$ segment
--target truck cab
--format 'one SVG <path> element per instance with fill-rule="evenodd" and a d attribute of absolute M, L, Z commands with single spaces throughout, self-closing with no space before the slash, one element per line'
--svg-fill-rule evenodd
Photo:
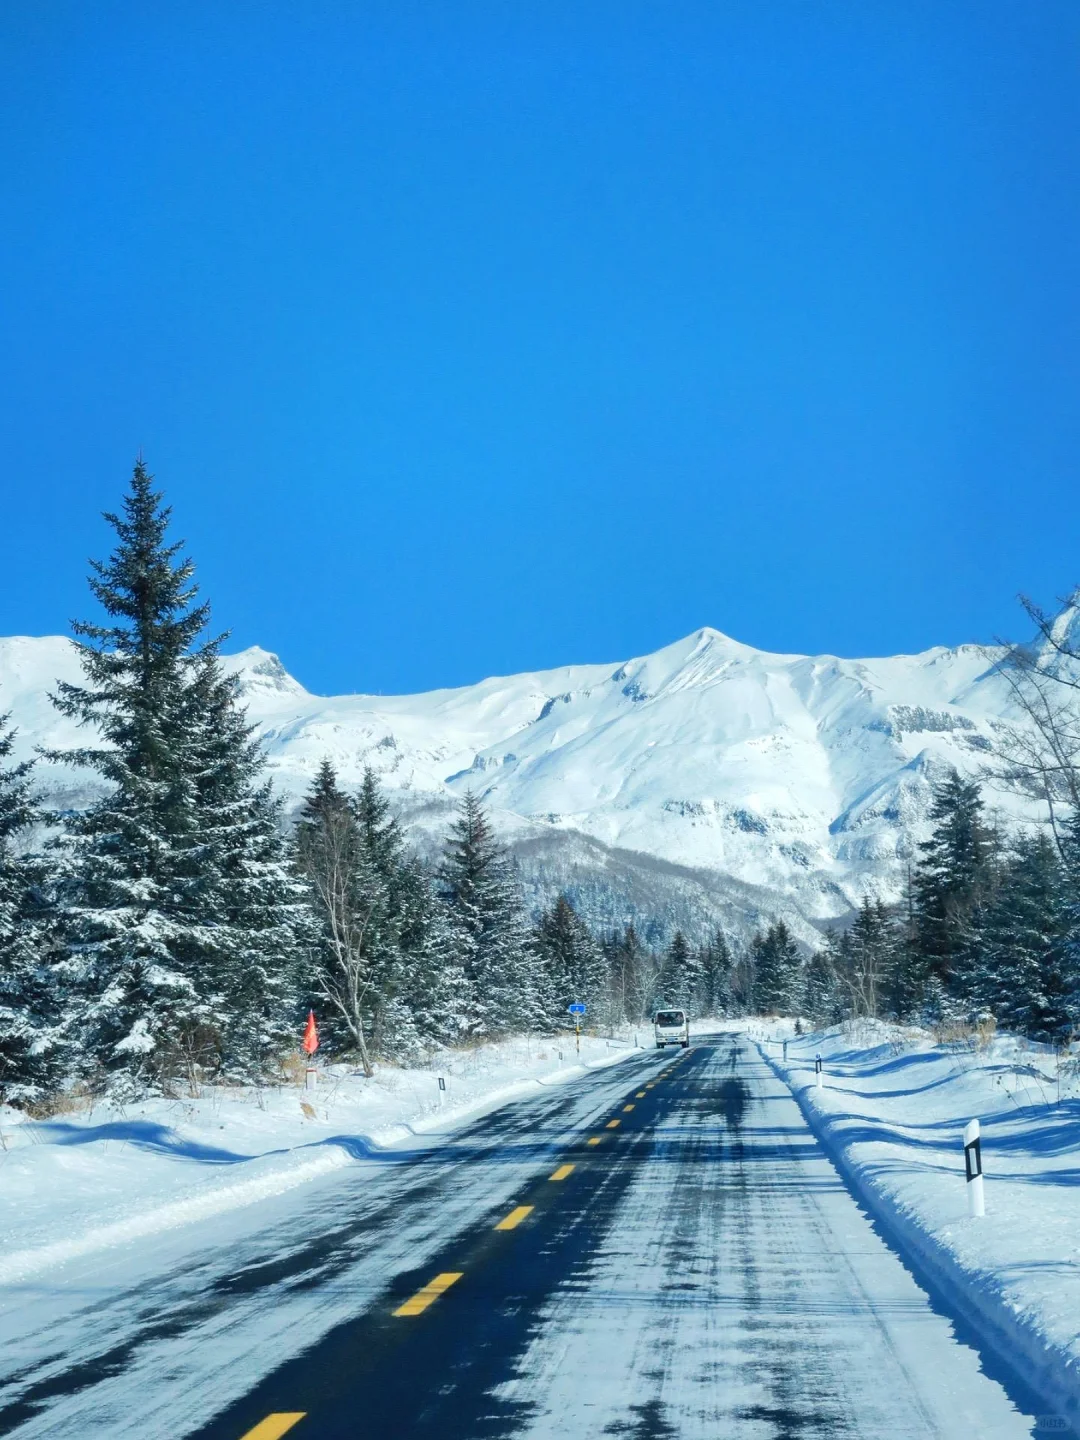
<path fill-rule="evenodd" d="M 678 1009 L 663 1009 L 656 1012 L 654 1016 L 654 1037 L 657 1048 L 663 1049 L 669 1044 L 680 1045 L 685 1049 L 689 1044 L 688 1016 L 685 1011 Z"/>

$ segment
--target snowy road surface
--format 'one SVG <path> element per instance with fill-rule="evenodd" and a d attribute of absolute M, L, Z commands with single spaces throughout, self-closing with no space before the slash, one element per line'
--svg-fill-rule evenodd
<path fill-rule="evenodd" d="M 1001 1440 L 1057 1429 L 1054 1421 L 960 1337 L 866 1220 L 811 1136 L 789 1092 L 739 1035 L 720 1035 L 685 1052 L 649 1053 L 488 1116 L 437 1145 L 370 1158 L 245 1212 L 8 1287 L 0 1327 L 0 1435 L 90 1437 L 333 1440 L 373 1435 L 468 1440 L 500 1436 L 591 1437 L 946 1437 Z"/>

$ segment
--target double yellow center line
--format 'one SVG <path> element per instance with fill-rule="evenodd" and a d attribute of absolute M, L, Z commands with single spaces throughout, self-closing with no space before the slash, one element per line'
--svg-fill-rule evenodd
<path fill-rule="evenodd" d="M 436 1276 L 393 1312 L 394 1317 L 408 1318 L 421 1315 L 462 1277 L 464 1272 L 444 1272 Z M 307 1412 L 277 1412 L 269 1415 L 243 1436 L 240 1440 L 279 1440 L 301 1420 L 305 1418 Z M 495 1230 L 504 1232 L 516 1229 L 536 1208 L 530 1205 L 518 1205 L 494 1226 Z M 550 1182 L 562 1182 L 575 1170 L 575 1163 L 563 1163 L 549 1177 Z M 636 1100 L 645 1099 L 647 1091 L 655 1087 L 657 1081 L 651 1081 L 634 1096 Z M 608 1121 L 605 1128 L 611 1130 L 618 1129 L 622 1122 L 617 1117 Z M 590 1146 L 598 1146 L 603 1136 L 591 1136 L 586 1143 Z M 623 1113 L 630 1113 L 636 1108 L 633 1102 L 623 1105 Z M 668 1070 L 660 1075 L 660 1079 L 667 1078 L 672 1072 Z"/>

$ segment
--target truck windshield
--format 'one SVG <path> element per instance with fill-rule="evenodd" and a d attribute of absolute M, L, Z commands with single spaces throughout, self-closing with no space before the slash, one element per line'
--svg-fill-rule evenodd
<path fill-rule="evenodd" d="M 685 1021 L 684 1013 L 680 1011 L 667 1011 L 656 1014 L 655 1025 L 662 1027 L 681 1027 Z"/>

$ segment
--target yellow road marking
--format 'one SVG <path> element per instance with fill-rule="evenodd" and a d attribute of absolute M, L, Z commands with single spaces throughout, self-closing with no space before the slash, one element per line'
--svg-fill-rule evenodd
<path fill-rule="evenodd" d="M 560 1181 L 565 1179 L 574 1170 L 575 1166 L 570 1162 L 559 1167 L 549 1178 L 550 1181 Z"/>
<path fill-rule="evenodd" d="M 403 1317 L 419 1315 L 460 1278 L 463 1272 L 444 1272 L 437 1276 L 394 1312 L 395 1317 Z"/>
<path fill-rule="evenodd" d="M 595 1137 L 590 1137 L 587 1143 L 590 1146 L 594 1146 L 598 1145 L 601 1141 L 602 1137 L 598 1136 L 593 1136 Z"/>
<path fill-rule="evenodd" d="M 636 1098 L 641 1099 L 646 1098 L 646 1093 L 644 1090 L 641 1092 L 636 1092 Z"/>
<path fill-rule="evenodd" d="M 611 1129 L 618 1128 L 621 1123 L 619 1119 L 615 1118 L 608 1122 L 606 1128 Z"/>
<path fill-rule="evenodd" d="M 534 1207 L 530 1205 L 523 1205 L 515 1208 L 502 1220 L 496 1224 L 495 1229 L 501 1231 L 508 1231 L 516 1228 L 527 1215 L 531 1213 Z"/>
<path fill-rule="evenodd" d="M 646 1086 L 647 1090 L 655 1087 L 656 1082 L 649 1082 Z"/>
<path fill-rule="evenodd" d="M 244 1435 L 240 1440 L 277 1440 L 306 1416 L 306 1412 L 282 1412 L 271 1414 Z"/>
<path fill-rule="evenodd" d="M 633 1103 L 629 1103 L 623 1107 L 624 1113 L 632 1112 L 635 1107 Z"/>

